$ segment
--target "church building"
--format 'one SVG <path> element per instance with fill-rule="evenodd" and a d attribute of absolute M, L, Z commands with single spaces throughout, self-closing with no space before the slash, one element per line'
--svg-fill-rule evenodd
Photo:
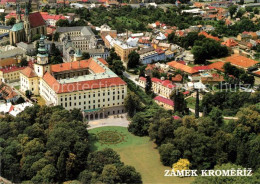
<path fill-rule="evenodd" d="M 10 30 L 9 37 L 10 35 L 10 44 L 13 45 L 14 45 L 20 42 L 25 42 L 29 43 L 32 42 L 32 39 L 34 35 L 46 35 L 47 33 L 46 23 L 45 22 L 40 13 L 38 12 L 29 13 L 27 6 L 26 7 L 24 14 L 21 13 L 20 5 L 18 4 L 17 3 L 16 14 L 16 22 Z"/>

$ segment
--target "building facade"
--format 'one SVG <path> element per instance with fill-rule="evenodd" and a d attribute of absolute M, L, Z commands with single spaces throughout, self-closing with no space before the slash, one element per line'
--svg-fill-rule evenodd
<path fill-rule="evenodd" d="M 13 45 L 20 42 L 25 42 L 30 43 L 32 40 L 34 35 L 45 35 L 47 34 L 46 25 L 44 20 L 39 12 L 34 12 L 29 14 L 28 8 L 26 6 L 25 12 L 22 16 L 19 4 L 17 4 L 16 17 L 16 22 L 10 30 L 9 34 L 10 40 L 10 44 Z"/>
<path fill-rule="evenodd" d="M 39 50 L 39 54 L 37 56 L 37 63 L 34 64 L 34 68 L 30 68 L 28 67 L 22 71 L 20 76 L 21 90 L 23 92 L 29 90 L 36 94 L 38 94 L 45 100 L 47 105 L 60 105 L 66 109 L 71 110 L 78 107 L 83 113 L 84 117 L 89 120 L 106 117 L 113 114 L 124 113 L 124 100 L 127 94 L 127 84 L 107 67 L 107 62 L 102 58 L 91 58 L 87 60 L 80 60 L 80 52 L 77 51 L 74 55 L 74 61 L 55 65 L 49 65 L 47 52 L 44 45 L 44 39 L 41 38 Z"/>

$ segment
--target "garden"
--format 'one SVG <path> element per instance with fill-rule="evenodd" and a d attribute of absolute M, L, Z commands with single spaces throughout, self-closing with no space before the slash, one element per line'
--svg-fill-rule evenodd
<path fill-rule="evenodd" d="M 142 137 L 136 136 L 128 132 L 127 128 L 123 127 L 112 126 L 103 127 L 89 130 L 90 137 L 91 149 L 93 151 L 100 150 L 106 148 L 111 148 L 115 150 L 121 157 L 121 161 L 128 165 L 134 166 L 138 172 L 140 172 L 142 176 L 143 183 L 163 183 L 165 184 L 170 183 L 174 183 L 183 184 L 190 183 L 195 179 L 193 178 L 164 177 L 164 170 L 171 168 L 169 167 L 163 166 L 160 161 L 160 157 L 156 146 L 153 142 L 149 140 L 149 137 Z"/>

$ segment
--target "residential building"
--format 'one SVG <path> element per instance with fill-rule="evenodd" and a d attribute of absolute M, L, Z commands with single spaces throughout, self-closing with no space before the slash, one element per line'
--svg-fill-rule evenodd
<path fill-rule="evenodd" d="M 47 26 L 51 26 L 55 27 L 56 25 L 56 23 L 57 21 L 62 19 L 63 20 L 67 19 L 66 18 L 65 16 L 61 15 L 54 15 L 50 14 L 47 12 L 40 12 L 41 15 L 45 22 Z"/>
<path fill-rule="evenodd" d="M 116 52 L 119 57 L 120 57 L 123 62 L 127 62 L 128 60 L 128 55 L 133 51 L 137 49 L 137 47 L 132 47 L 128 45 L 127 44 L 122 42 L 118 40 L 117 39 L 114 43 L 115 52 Z"/>
<path fill-rule="evenodd" d="M 157 104 L 168 110 L 173 110 L 174 102 L 171 100 L 160 96 L 156 96 L 154 99 Z"/>
<path fill-rule="evenodd" d="M 14 91 L 13 90 L 11 87 L 2 82 L 0 82 L 0 99 L 4 99 L 7 103 L 13 102 L 15 103 L 20 96 Z"/>
<path fill-rule="evenodd" d="M 13 27 L 10 26 L 0 25 L 0 35 L 1 35 L 5 33 L 9 33 L 9 30 Z"/>
<path fill-rule="evenodd" d="M 169 99 L 171 94 L 173 90 L 173 89 L 177 86 L 170 81 L 168 80 L 163 80 L 156 78 L 151 78 L 152 84 L 152 89 L 154 93 Z M 144 88 L 145 88 L 146 82 L 146 78 L 142 77 L 140 77 L 139 80 L 139 84 Z"/>
<path fill-rule="evenodd" d="M 180 63 L 176 61 L 170 61 L 172 62 L 168 62 L 167 65 L 168 65 L 174 70 L 179 70 L 189 75 L 193 75 L 199 72 L 198 70 L 194 69 L 193 68 L 186 65 Z"/>
<path fill-rule="evenodd" d="M 201 80 L 200 82 L 204 84 L 211 84 L 209 85 L 219 84 L 220 82 L 224 82 L 225 80 L 223 76 L 218 74 L 210 74 L 212 75 L 202 76 L 201 75 Z"/>

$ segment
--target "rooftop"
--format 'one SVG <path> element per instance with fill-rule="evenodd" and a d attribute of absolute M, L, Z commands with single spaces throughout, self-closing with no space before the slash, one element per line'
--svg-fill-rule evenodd
<path fill-rule="evenodd" d="M 171 67 L 175 68 L 175 69 L 183 71 L 187 73 L 192 74 L 198 73 L 198 70 L 194 69 L 193 68 L 186 65 L 184 65 L 175 61 L 170 61 L 172 62 L 168 62 L 167 65 L 169 65 Z"/>
<path fill-rule="evenodd" d="M 173 106 L 174 104 L 175 103 L 171 100 L 160 96 L 157 96 L 153 99 L 159 102 L 161 102 L 168 105 Z"/>
<path fill-rule="evenodd" d="M 238 55 L 239 54 L 235 54 L 230 56 L 226 58 L 225 57 L 225 62 L 229 62 L 233 65 L 243 68 L 248 68 L 252 66 L 253 66 L 259 62 L 254 60 L 253 60 L 244 56 Z"/>
<path fill-rule="evenodd" d="M 49 73 L 47 72 L 44 74 L 43 79 L 56 93 L 65 93 L 69 92 L 85 90 L 90 89 L 94 89 L 108 87 L 124 85 L 127 84 L 108 68 L 104 63 L 105 63 L 102 59 L 94 58 L 90 58 L 89 60 L 75 61 L 76 62 L 67 63 L 52 65 L 51 68 L 54 73 L 57 72 L 61 72 L 73 69 L 80 69 L 85 68 L 90 70 L 91 74 L 75 77 L 57 80 Z"/>

